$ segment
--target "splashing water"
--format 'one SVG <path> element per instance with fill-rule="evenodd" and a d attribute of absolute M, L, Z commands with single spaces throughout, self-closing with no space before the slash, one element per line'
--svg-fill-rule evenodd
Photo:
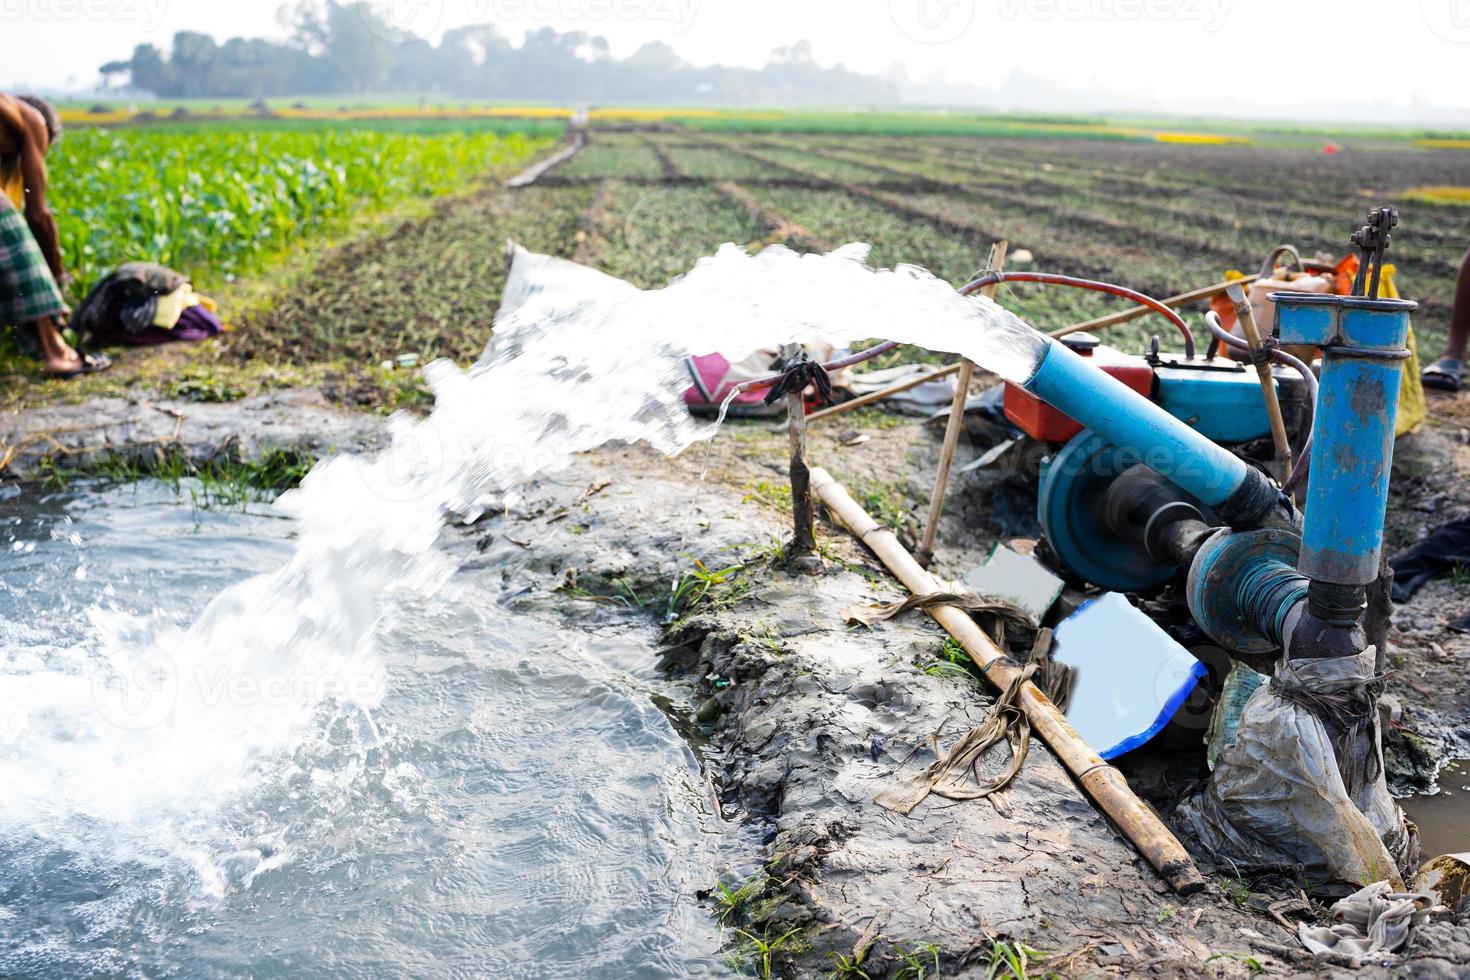
<path fill-rule="evenodd" d="M 494 499 L 539 475 L 564 469 L 575 455 L 615 441 L 645 442 L 670 455 L 714 434 L 716 426 L 693 421 L 684 409 L 684 357 L 718 351 L 735 360 L 754 350 L 819 334 L 838 346 L 877 336 L 965 355 L 1009 380 L 1024 381 L 1041 363 L 1047 340 L 988 299 L 962 296 L 922 269 L 872 270 L 863 245 L 805 257 L 777 246 L 753 255 L 729 244 L 664 289 L 645 292 L 625 288 L 602 300 L 574 304 L 535 294 L 497 321 L 496 334 L 506 339 L 467 372 L 441 361 L 425 369 L 436 403 L 427 419 L 393 418 L 388 449 L 375 455 L 330 457 L 276 503 L 298 529 L 294 550 L 283 567 L 222 591 L 190 625 L 96 606 L 86 612 L 91 628 L 78 642 L 17 647 L 0 665 L 0 853 L 37 838 L 97 862 L 187 863 L 206 894 L 243 886 L 280 860 L 279 850 L 263 845 L 240 871 L 236 854 L 212 853 L 209 828 L 225 810 L 281 771 L 302 744 L 346 723 L 373 740 L 373 714 L 386 696 L 387 676 L 374 640 L 390 600 L 435 595 L 455 569 L 436 546 L 446 515 L 473 519 Z"/>

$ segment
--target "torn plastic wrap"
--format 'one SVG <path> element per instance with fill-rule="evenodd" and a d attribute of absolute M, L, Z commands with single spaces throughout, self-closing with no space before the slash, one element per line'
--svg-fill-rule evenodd
<path fill-rule="evenodd" d="M 1208 789 L 1180 805 L 1177 816 L 1183 828 L 1208 850 L 1242 868 L 1299 866 L 1313 883 L 1342 882 L 1358 887 L 1386 879 L 1399 892 L 1418 861 L 1418 836 L 1389 795 L 1384 778 L 1376 706 L 1375 649 L 1347 658 L 1283 661 L 1270 682 L 1259 687 L 1246 704 L 1232 743 L 1222 748 Z M 1354 771 L 1341 771 L 1342 758 L 1367 760 Z"/>

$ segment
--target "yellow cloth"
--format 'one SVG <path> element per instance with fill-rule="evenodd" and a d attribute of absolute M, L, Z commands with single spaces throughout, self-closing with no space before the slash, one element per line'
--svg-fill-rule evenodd
<path fill-rule="evenodd" d="M 1410 326 L 1407 343 L 1410 355 L 1403 364 L 1396 429 L 1396 435 L 1403 435 L 1423 421 L 1427 412 L 1426 399 L 1422 385 L 1420 364 L 1414 332 Z M 1396 266 L 1384 263 L 1380 279 L 1380 294 L 1385 298 L 1396 299 L 1400 298 L 1395 282 Z"/>
<path fill-rule="evenodd" d="M 153 325 L 165 329 L 172 329 L 178 322 L 184 310 L 198 304 L 191 284 L 185 283 L 172 292 L 158 297 Z"/>
<path fill-rule="evenodd" d="M 217 303 L 212 298 L 195 292 L 191 284 L 186 282 L 173 292 L 159 297 L 154 319 L 152 325 L 166 329 L 171 329 L 176 326 L 184 311 L 198 304 L 213 313 L 218 313 Z"/>
<path fill-rule="evenodd" d="M 7 197 L 17 210 L 24 211 L 24 185 L 23 176 L 18 166 L 11 168 L 0 167 L 0 192 Z"/>
<path fill-rule="evenodd" d="M 1402 435 L 1410 431 L 1424 420 L 1427 412 L 1426 399 L 1422 385 L 1420 364 L 1415 337 L 1411 326 L 1408 333 L 1407 346 L 1411 356 L 1403 362 L 1403 367 L 1396 424 L 1396 435 Z M 1385 298 L 1396 299 L 1400 298 L 1395 281 L 1396 266 L 1385 262 L 1380 277 L 1380 295 Z M 1226 270 L 1225 281 L 1232 281 L 1245 277 L 1239 270 Z"/>

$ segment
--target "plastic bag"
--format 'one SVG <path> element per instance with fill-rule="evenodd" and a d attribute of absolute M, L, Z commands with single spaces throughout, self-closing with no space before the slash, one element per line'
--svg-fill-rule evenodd
<path fill-rule="evenodd" d="M 1246 704 L 1233 742 L 1221 751 L 1208 789 L 1180 805 L 1177 815 L 1184 828 L 1213 853 L 1243 867 L 1299 866 L 1313 883 L 1344 882 L 1359 888 L 1386 879 L 1397 892 L 1418 861 L 1417 834 L 1388 793 L 1384 777 L 1376 705 L 1375 649 L 1371 648 L 1356 657 L 1282 662 L 1270 683 L 1259 687 Z M 1360 760 L 1344 771 L 1339 759 Z"/>

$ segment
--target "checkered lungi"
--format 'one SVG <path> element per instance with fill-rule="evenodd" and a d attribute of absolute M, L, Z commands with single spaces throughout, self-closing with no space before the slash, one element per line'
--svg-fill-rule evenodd
<path fill-rule="evenodd" d="M 24 324 L 66 312 L 65 303 L 39 246 L 21 214 L 4 194 L 0 194 L 0 326 Z"/>

